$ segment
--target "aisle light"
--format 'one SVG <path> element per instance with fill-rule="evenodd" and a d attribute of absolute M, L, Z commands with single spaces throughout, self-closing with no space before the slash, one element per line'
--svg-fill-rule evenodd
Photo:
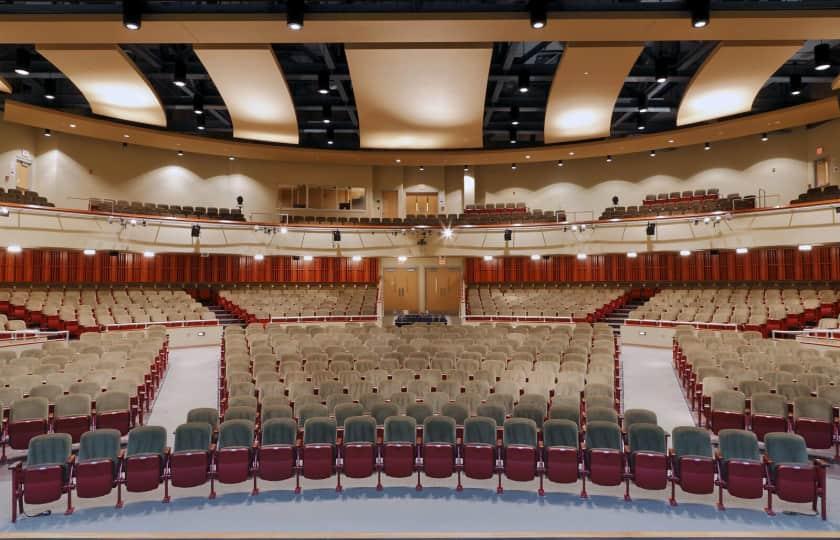
<path fill-rule="evenodd" d="M 351 260 L 354 262 L 360 262 L 362 259 L 362 257 L 358 255 L 355 255 L 351 257 Z"/>
<path fill-rule="evenodd" d="M 494 259 L 492 255 L 484 255 L 483 258 L 484 261 L 488 261 L 488 262 L 493 260 Z"/>
<path fill-rule="evenodd" d="M 533 261 L 538 261 L 541 259 L 541 255 L 537 254 L 532 254 L 529 258 Z"/>
<path fill-rule="evenodd" d="M 587 254 L 585 253 L 578 253 L 576 257 L 577 257 L 578 260 L 583 260 L 587 259 Z"/>
<path fill-rule="evenodd" d="M 398 262 L 400 263 L 404 263 L 407 261 L 407 257 L 403 255 L 401 255 L 397 257 Z"/>
<path fill-rule="evenodd" d="M 303 257 L 303 261 L 308 262 L 314 261 L 313 260 L 313 256 L 309 255 L 304 255 Z"/>

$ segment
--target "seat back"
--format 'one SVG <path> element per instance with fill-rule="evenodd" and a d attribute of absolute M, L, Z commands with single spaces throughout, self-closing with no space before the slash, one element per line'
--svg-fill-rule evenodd
<path fill-rule="evenodd" d="M 49 414 L 49 399 L 42 397 L 31 397 L 13 401 L 10 408 L 10 413 L 9 422 L 15 422 L 29 420 L 37 420 L 41 419 L 46 420 Z"/>
<path fill-rule="evenodd" d="M 422 424 L 426 419 L 434 414 L 432 407 L 427 403 L 414 403 L 409 405 L 406 409 L 406 416 L 409 416 L 415 419 L 418 424 Z"/>
<path fill-rule="evenodd" d="M 549 414 L 549 419 L 563 419 L 573 421 L 578 427 L 580 424 L 580 406 L 577 400 L 569 398 L 555 398 L 550 409 Z"/>
<path fill-rule="evenodd" d="M 81 435 L 78 457 L 80 462 L 95 460 L 108 459 L 114 462 L 118 459 L 120 448 L 120 439 L 121 435 L 119 430 L 111 429 L 100 429 L 87 432 Z"/>
<path fill-rule="evenodd" d="M 793 408 L 794 418 L 797 420 L 801 418 L 807 418 L 831 423 L 833 420 L 833 410 L 832 403 L 828 400 L 824 398 L 814 397 L 801 397 L 795 399 Z"/>
<path fill-rule="evenodd" d="M 602 421 L 607 422 L 611 422 L 618 425 L 618 415 L 615 409 L 608 407 L 593 407 L 591 408 L 587 407 L 586 412 L 586 420 L 587 426 L 593 422 L 598 422 Z"/>
<path fill-rule="evenodd" d="M 711 409 L 714 411 L 721 411 L 743 413 L 745 409 L 745 405 L 746 399 L 745 394 L 739 391 L 731 390 L 718 390 L 711 394 Z"/>
<path fill-rule="evenodd" d="M 802 436 L 791 433 L 768 433 L 764 439 L 765 447 L 767 455 L 774 465 L 783 464 L 806 464 L 810 463 L 805 439 Z"/>
<path fill-rule="evenodd" d="M 265 446 L 276 445 L 284 445 L 293 446 L 296 441 L 298 430 L 298 426 L 293 418 L 280 418 L 276 417 L 265 421 L 261 424 L 261 445 Z"/>
<path fill-rule="evenodd" d="M 761 457 L 758 445 L 758 441 L 754 433 L 745 430 L 735 429 L 724 429 L 719 432 L 719 446 L 721 457 L 725 460 L 735 459 L 736 460 L 745 460 L 760 461 Z"/>
<path fill-rule="evenodd" d="M 624 411 L 623 426 L 627 431 L 633 425 L 639 423 L 658 425 L 656 412 L 646 409 L 636 408 L 638 409 L 628 409 Z"/>
<path fill-rule="evenodd" d="M 493 418 L 477 416 L 468 418 L 464 424 L 464 429 L 463 440 L 464 444 L 486 444 L 495 446 L 496 440 L 496 433 L 497 423 Z"/>
<path fill-rule="evenodd" d="M 193 422 L 181 424 L 175 429 L 175 440 L 173 448 L 173 452 L 204 451 L 208 450 L 210 445 L 212 434 L 212 428 L 205 422 Z"/>
<path fill-rule="evenodd" d="M 785 417 L 787 414 L 787 406 L 786 399 L 778 394 L 764 393 L 759 393 L 751 395 L 751 410 L 752 414 L 759 414 Z"/>
<path fill-rule="evenodd" d="M 415 444 L 416 440 L 416 423 L 415 419 L 409 416 L 404 416 L 390 415 L 384 421 L 384 443 L 395 442 L 402 442 Z"/>
<path fill-rule="evenodd" d="M 535 421 L 529 418 L 510 418 L 505 421 L 503 428 L 503 442 L 504 446 L 517 445 L 537 448 L 537 435 L 538 429 Z"/>
<path fill-rule="evenodd" d="M 165 428 L 158 426 L 141 426 L 133 428 L 129 433 L 126 455 L 129 457 L 136 455 L 149 454 L 157 454 L 163 457 L 167 442 L 167 436 Z"/>
<path fill-rule="evenodd" d="M 654 452 L 664 454 L 666 453 L 666 438 L 664 430 L 660 427 L 654 424 L 648 423 L 635 423 L 628 427 L 628 440 L 631 452 Z"/>
<path fill-rule="evenodd" d="M 304 431 L 303 444 L 325 444 L 336 445 L 336 424 L 334 419 L 325 417 L 316 417 L 307 419 L 304 425 Z"/>
<path fill-rule="evenodd" d="M 710 434 L 707 430 L 692 426 L 681 426 L 675 428 L 672 432 L 672 443 L 675 456 L 680 457 L 686 456 L 713 457 L 713 449 Z"/>
<path fill-rule="evenodd" d="M 91 398 L 86 394 L 69 394 L 58 398 L 55 405 L 54 414 L 57 418 L 73 416 L 85 416 L 91 414 Z"/>
<path fill-rule="evenodd" d="M 371 410 L 371 415 L 376 419 L 377 425 L 384 425 L 385 421 L 388 417 L 399 415 L 399 409 L 397 405 L 392 403 L 376 403 Z"/>
<path fill-rule="evenodd" d="M 463 425 L 469 414 L 468 409 L 463 405 L 459 403 L 445 403 L 441 410 L 441 415 L 451 418 L 458 425 Z"/>
<path fill-rule="evenodd" d="M 534 421 L 538 429 L 542 428 L 545 415 L 545 407 L 538 404 L 534 404 L 533 402 L 524 402 L 516 405 L 513 412 L 513 418 L 526 418 Z"/>
<path fill-rule="evenodd" d="M 578 448 L 579 444 L 579 438 L 578 425 L 574 421 L 567 419 L 552 419 L 545 422 L 543 426 L 543 440 L 546 448 L 559 447 L 567 447 Z"/>
<path fill-rule="evenodd" d="M 217 445 L 219 449 L 238 447 L 251 447 L 254 441 L 254 424 L 248 420 L 240 419 L 228 420 L 221 423 L 219 427 L 219 433 Z"/>
<path fill-rule="evenodd" d="M 456 444 L 456 420 L 449 416 L 433 416 L 426 419 L 423 425 L 423 443 L 431 443 Z"/>
<path fill-rule="evenodd" d="M 199 422 L 204 422 L 209 424 L 214 431 L 219 426 L 219 411 L 215 408 L 205 407 L 207 408 L 194 408 L 188 411 L 186 419 L 186 423 Z"/>
<path fill-rule="evenodd" d="M 334 415 L 337 426 L 344 426 L 347 419 L 353 417 L 362 416 L 364 412 L 363 408 L 361 404 L 350 402 L 352 403 L 342 403 L 337 405 L 334 410 Z"/>
<path fill-rule="evenodd" d="M 268 405 L 264 404 L 261 413 L 261 422 L 265 422 L 274 418 L 293 418 L 293 410 L 288 404 L 276 404 Z"/>
<path fill-rule="evenodd" d="M 369 416 L 356 415 L 349 417 L 344 420 L 344 443 L 369 443 L 374 444 L 376 441 L 376 423 L 375 419 Z"/>
<path fill-rule="evenodd" d="M 598 449 L 621 450 L 621 432 L 617 423 L 609 421 L 595 420 L 597 421 L 587 421 L 585 440 L 587 449 Z"/>
<path fill-rule="evenodd" d="M 252 422 L 256 422 L 256 416 L 257 412 L 256 407 L 244 406 L 234 406 L 227 409 L 224 416 L 225 421 L 241 419 L 248 420 Z M 210 423 L 204 422 L 208 427 L 210 427 Z"/>
<path fill-rule="evenodd" d="M 26 468 L 43 466 L 48 465 L 60 465 L 64 466 L 71 454 L 72 446 L 72 437 L 68 434 L 46 434 L 33 437 L 29 442 L 26 463 Z"/>

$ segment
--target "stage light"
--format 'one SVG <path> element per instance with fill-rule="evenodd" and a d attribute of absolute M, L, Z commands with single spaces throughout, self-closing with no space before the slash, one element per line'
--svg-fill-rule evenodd
<path fill-rule="evenodd" d="M 521 93 L 526 93 L 529 91 L 530 81 L 530 77 L 529 73 L 523 71 L 519 73 L 518 78 L 518 91 Z"/>
<path fill-rule="evenodd" d="M 88 256 L 92 256 L 96 254 L 96 251 L 93 249 L 84 249 L 83 252 L 84 255 Z"/>
<path fill-rule="evenodd" d="M 0 216 L 6 217 L 9 216 L 10 212 L 8 207 L 0 207 Z"/>
<path fill-rule="evenodd" d="M 829 44 L 825 43 L 822 43 L 815 46 L 813 51 L 814 57 L 814 69 L 818 71 L 823 71 L 828 69 L 832 66 L 831 57 L 831 49 Z"/>
<path fill-rule="evenodd" d="M 142 0 L 124 0 L 122 3 L 122 8 L 123 26 L 127 29 L 133 31 L 140 30 L 142 23 Z"/>
<path fill-rule="evenodd" d="M 790 76 L 790 94 L 793 96 L 797 96 L 801 94 L 803 89 L 803 84 L 801 75 L 795 74 Z"/>
<path fill-rule="evenodd" d="M 649 110 L 648 102 L 648 98 L 644 95 L 639 98 L 639 103 L 638 112 L 641 113 L 647 113 Z"/>
<path fill-rule="evenodd" d="M 201 93 L 196 92 L 193 96 L 193 110 L 194 114 L 199 115 L 204 114 L 204 99 Z"/>
<path fill-rule="evenodd" d="M 51 137 L 52 134 L 50 129 L 46 128 L 45 130 L 44 128 L 43 135 L 45 137 Z"/>
<path fill-rule="evenodd" d="M 655 78 L 656 82 L 662 84 L 668 82 L 668 66 L 666 61 L 662 58 L 655 60 Z"/>
<path fill-rule="evenodd" d="M 483 260 L 488 262 L 493 260 L 494 259 L 492 255 L 484 255 L 483 258 Z"/>
<path fill-rule="evenodd" d="M 56 97 L 57 84 L 55 79 L 46 79 L 44 82 L 44 98 L 48 100 L 54 100 Z"/>
<path fill-rule="evenodd" d="M 19 48 L 16 52 L 16 61 L 14 69 L 15 73 L 22 76 L 27 76 L 30 74 L 31 66 L 31 57 L 29 52 L 27 49 Z"/>
<path fill-rule="evenodd" d="M 627 255 L 628 258 L 637 258 L 637 253 L 632 251 L 630 252 L 628 252 Z"/>
<path fill-rule="evenodd" d="M 564 161 L 562 160 L 558 160 L 557 162 L 557 166 L 559 167 L 563 167 L 564 165 Z"/>
<path fill-rule="evenodd" d="M 517 142 L 517 130 L 513 129 L 509 129 L 509 140 L 510 144 L 516 144 Z"/>
<path fill-rule="evenodd" d="M 448 239 L 452 238 L 453 234 L 453 232 L 451 228 L 445 228 L 443 229 L 442 230 L 442 234 L 443 238 Z"/>
<path fill-rule="evenodd" d="M 707 143 L 704 143 L 704 151 L 707 151 L 711 149 L 711 146 L 709 142 L 705 142 Z"/>
<path fill-rule="evenodd" d="M 255 261 L 263 261 L 264 259 L 264 255 L 262 254 L 255 254 L 254 257 Z"/>
<path fill-rule="evenodd" d="M 545 0 L 529 0 L 528 7 L 531 27 L 535 29 L 541 29 L 545 27 L 547 23 L 547 8 Z"/>
<path fill-rule="evenodd" d="M 302 29 L 304 25 L 304 0 L 287 0 L 287 7 L 286 20 L 288 28 L 294 31 L 298 31 Z"/>
<path fill-rule="evenodd" d="M 144 251 L 143 254 L 144 258 L 153 258 L 155 257 L 155 253 L 151 251 Z"/>
<path fill-rule="evenodd" d="M 512 163 L 511 166 L 511 170 L 516 171 L 517 169 L 517 165 L 516 163 Z"/>
<path fill-rule="evenodd" d="M 741 248 L 736 248 L 736 253 L 739 254 L 745 254 L 749 252 L 748 248 L 744 247 L 739 247 Z"/>
<path fill-rule="evenodd" d="M 690 0 L 689 3 L 691 14 L 692 26 L 695 28 L 704 28 L 710 23 L 710 0 Z"/>
<path fill-rule="evenodd" d="M 518 126 L 520 122 L 520 111 L 519 106 L 515 105 L 510 108 L 510 124 L 514 126 Z"/>
<path fill-rule="evenodd" d="M 682 250 L 679 252 L 680 256 L 689 256 L 691 253 L 691 251 L 687 250 Z"/>
<path fill-rule="evenodd" d="M 532 254 L 529 258 L 533 261 L 538 261 L 541 259 L 541 255 L 537 254 Z"/>
<path fill-rule="evenodd" d="M 176 60 L 174 69 L 173 84 L 178 87 L 181 88 L 185 87 L 187 83 L 187 70 L 185 61 L 181 58 Z"/>
<path fill-rule="evenodd" d="M 362 258 L 362 257 L 358 255 L 355 255 L 351 257 L 351 260 L 354 262 L 361 262 Z"/>
<path fill-rule="evenodd" d="M 205 116 L 203 115 L 199 115 L 196 119 L 196 129 L 200 131 L 204 131 L 206 128 L 206 123 Z"/>
<path fill-rule="evenodd" d="M 318 93 L 325 95 L 329 93 L 329 85 L 330 75 L 328 71 L 324 70 L 319 73 L 318 78 Z"/>
<path fill-rule="evenodd" d="M 229 161 L 235 161 L 235 156 L 230 156 L 228 157 Z"/>
<path fill-rule="evenodd" d="M 326 124 L 331 123 L 332 115 L 332 110 L 331 105 L 327 104 L 322 106 L 322 122 Z"/>
<path fill-rule="evenodd" d="M 656 150 L 654 149 L 650 151 L 649 156 L 651 157 L 655 157 L 656 155 Z"/>
<path fill-rule="evenodd" d="M 331 127 L 326 129 L 326 141 L 328 145 L 333 145 L 335 141 L 335 138 L 334 129 Z"/>
<path fill-rule="evenodd" d="M 7 252 L 10 253 L 20 253 L 23 251 L 22 250 L 21 246 L 17 245 L 9 245 L 7 248 Z"/>
<path fill-rule="evenodd" d="M 636 127 L 637 131 L 645 131 L 646 129 L 646 123 L 643 118 L 639 117 L 637 120 L 637 124 Z"/>
<path fill-rule="evenodd" d="M 768 141 L 769 138 L 767 133 L 762 133 L 760 140 L 763 142 L 764 142 Z"/>

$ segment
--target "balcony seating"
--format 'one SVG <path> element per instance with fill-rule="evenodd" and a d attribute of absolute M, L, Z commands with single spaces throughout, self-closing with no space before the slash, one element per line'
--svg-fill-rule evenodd
<path fill-rule="evenodd" d="M 483 321 L 495 320 L 508 321 L 537 322 L 556 319 L 593 322 L 605 316 L 627 301 L 627 291 L 616 288 L 587 287 L 573 288 L 550 286 L 525 287 L 474 285 L 466 289 L 466 303 L 468 320 Z"/>
<path fill-rule="evenodd" d="M 53 207 L 56 206 L 44 197 L 40 196 L 37 192 L 20 188 L 0 188 L 0 207 L 5 203 L 11 203 L 25 205 L 32 205 L 46 207 Z"/>
<path fill-rule="evenodd" d="M 188 218 L 217 219 L 235 221 L 246 221 L 241 208 L 222 208 L 195 206 L 187 206 L 160 204 L 156 203 L 119 200 L 99 199 L 89 199 L 89 209 L 98 212 L 168 217 Z"/>
<path fill-rule="evenodd" d="M 824 186 L 810 187 L 806 192 L 801 194 L 795 199 L 790 201 L 790 204 L 806 203 L 828 201 L 836 199 L 840 199 L 840 186 L 836 185 L 826 185 Z"/>
<path fill-rule="evenodd" d="M 620 206 L 616 205 L 605 209 L 599 219 L 604 220 L 635 218 L 651 218 L 659 216 L 674 216 L 715 212 L 728 212 L 756 208 L 756 199 L 754 195 L 742 196 L 737 193 L 729 194 L 726 198 L 721 198 L 717 189 L 699 190 L 646 195 L 642 205 Z"/>

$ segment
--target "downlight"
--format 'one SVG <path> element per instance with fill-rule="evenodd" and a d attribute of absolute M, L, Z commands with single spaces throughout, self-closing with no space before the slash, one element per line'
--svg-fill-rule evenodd
<path fill-rule="evenodd" d="M 691 12 L 692 27 L 699 29 L 708 26 L 710 19 L 710 0 L 689 0 L 689 4 Z"/>
<path fill-rule="evenodd" d="M 528 7 L 530 20 L 530 24 L 533 29 L 541 29 L 545 27 L 547 23 L 547 13 L 546 0 L 529 0 Z"/>
<path fill-rule="evenodd" d="M 287 26 L 290 30 L 297 31 L 301 30 L 304 25 L 304 0 L 288 0 L 286 18 Z"/>

